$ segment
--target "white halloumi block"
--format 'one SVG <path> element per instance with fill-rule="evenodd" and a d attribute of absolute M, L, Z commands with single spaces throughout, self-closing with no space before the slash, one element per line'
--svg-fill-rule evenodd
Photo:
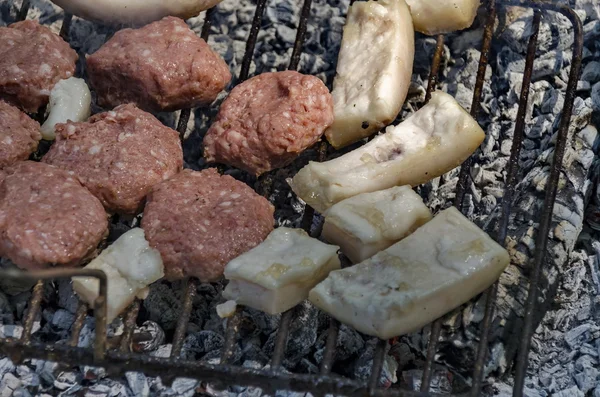
<path fill-rule="evenodd" d="M 415 30 L 425 34 L 431 35 L 444 34 L 468 28 L 472 25 L 476 16 L 481 0 L 406 0 L 411 12 Z"/>
<path fill-rule="evenodd" d="M 388 127 L 385 133 L 376 137 L 369 143 L 335 159 L 320 163 L 311 162 L 300 170 L 290 182 L 293 191 L 304 201 L 318 211 L 322 213 L 334 204 L 344 199 L 363 193 L 381 190 L 396 186 L 408 185 L 415 186 L 437 177 L 457 167 L 471 155 L 483 141 L 485 134 L 475 120 L 449 95 L 437 90 L 426 105 L 397 126 Z"/>
<path fill-rule="evenodd" d="M 385 339 L 419 330 L 425 325 L 464 303 L 484 290 L 497 280 L 509 262 L 508 252 L 466 218 L 455 207 L 443 211 L 412 234 L 394 245 L 359 264 L 342 270 L 331 272 L 327 278 L 310 291 L 309 301 L 342 322 L 366 334 Z"/>
<path fill-rule="evenodd" d="M 89 118 L 91 111 L 91 93 L 87 85 L 83 79 L 72 77 L 61 80 L 51 90 L 48 107 L 49 114 L 41 129 L 43 139 L 48 140 L 55 140 L 55 126 L 59 123 L 65 123 L 69 120 L 73 122 L 82 122 Z"/>
<path fill-rule="evenodd" d="M 360 194 L 342 201 L 334 205 L 326 212 L 322 235 L 327 241 L 340 246 L 342 252 L 354 263 L 360 262 L 391 246 L 405 237 L 432 218 L 431 213 L 418 194 L 414 192 L 410 186 L 400 186 L 380 191 Z"/>
<path fill-rule="evenodd" d="M 223 298 L 272 314 L 284 312 L 307 298 L 309 290 L 325 278 L 331 270 L 340 269 L 340 262 L 337 254 L 338 246 L 329 245 L 310 237 L 303 230 L 281 227 L 276 229 L 259 245 L 228 263 L 223 274 L 230 281 L 223 293 Z"/>
<path fill-rule="evenodd" d="M 392 122 L 398 114 L 405 100 L 411 80 L 414 56 L 414 31 L 410 11 L 404 0 L 378 0 L 380 1 L 355 2 L 349 9 L 342 40 L 332 92 L 334 103 L 334 123 L 324 132 L 328 140 L 335 148 L 340 148 L 373 134 Z"/>
<path fill-rule="evenodd" d="M 150 247 L 141 228 L 133 228 L 124 234 L 85 267 L 85 269 L 95 269 L 104 271 L 107 277 L 107 323 L 112 322 L 136 297 L 143 298 L 148 292 L 147 286 L 164 276 L 164 269 L 162 260 L 159 252 Z M 73 288 L 83 301 L 92 306 L 99 293 L 99 280 L 95 278 L 81 277 L 73 277 Z"/>

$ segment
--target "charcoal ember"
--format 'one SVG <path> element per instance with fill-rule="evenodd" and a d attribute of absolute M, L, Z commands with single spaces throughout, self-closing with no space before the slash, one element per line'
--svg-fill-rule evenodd
<path fill-rule="evenodd" d="M 57 377 L 60 374 L 61 370 L 59 363 L 35 359 L 30 362 L 35 368 L 35 372 L 39 375 L 41 382 L 46 386 L 53 385 Z"/>
<path fill-rule="evenodd" d="M 12 396 L 14 391 L 20 388 L 22 384 L 21 380 L 11 373 L 6 373 L 2 378 L 0 382 L 0 397 L 8 397 Z"/>
<path fill-rule="evenodd" d="M 394 357 L 396 360 L 400 369 L 402 369 L 411 363 L 414 362 L 416 357 L 411 348 L 407 343 L 399 342 L 392 345 L 388 354 Z"/>
<path fill-rule="evenodd" d="M 23 318 L 29 300 L 31 296 L 31 291 L 27 291 L 8 297 L 8 298 L 12 308 L 14 309 L 15 314 L 17 318 Z"/>
<path fill-rule="evenodd" d="M 192 360 L 199 359 L 205 354 L 212 351 L 221 349 L 224 344 L 224 337 L 221 335 L 213 331 L 202 331 L 190 334 L 185 338 L 182 349 L 182 357 Z"/>
<path fill-rule="evenodd" d="M 370 377 L 373 364 L 373 360 L 378 339 L 370 338 L 365 344 L 358 357 L 350 367 L 351 375 L 354 379 L 357 379 L 367 381 Z M 397 382 L 396 372 L 398 368 L 398 364 L 394 358 L 388 354 L 390 348 L 389 344 L 386 344 L 386 351 L 378 386 L 386 388 Z"/>
<path fill-rule="evenodd" d="M 6 278 L 0 278 L 0 290 L 8 295 L 16 295 L 22 293 L 27 292 L 35 285 L 35 281 L 30 281 L 28 280 L 24 281 Z M 0 258 L 0 270 L 21 270 L 13 263 L 8 259 L 4 258 Z"/>
<path fill-rule="evenodd" d="M 252 334 L 259 333 L 270 335 L 278 329 L 281 316 L 280 314 L 270 315 L 261 311 L 248 307 L 243 307 L 241 314 L 244 331 Z"/>
<path fill-rule="evenodd" d="M 80 369 L 84 379 L 90 381 L 96 381 L 104 378 L 107 376 L 107 372 L 104 368 L 100 367 L 86 366 L 81 366 Z"/>
<path fill-rule="evenodd" d="M 120 382 L 108 379 L 103 379 L 98 383 L 82 388 L 82 392 L 84 397 L 127 397 L 132 394 L 128 393 L 127 386 Z"/>
<path fill-rule="evenodd" d="M 23 327 L 20 325 L 12 325 L 9 324 L 5 325 L 0 325 L 0 338 L 17 338 L 17 339 L 21 337 L 23 332 Z M 40 330 L 40 321 L 34 321 L 32 329 L 32 334 L 33 334 Z"/>
<path fill-rule="evenodd" d="M 78 385 L 83 380 L 83 376 L 80 372 L 70 371 L 65 371 L 59 373 L 55 380 L 53 384 L 56 389 L 63 391 L 71 388 Z"/>
<path fill-rule="evenodd" d="M 269 357 L 262 351 L 262 341 L 260 335 L 251 335 L 243 336 L 241 335 L 240 344 L 242 356 L 242 360 L 251 360 L 261 362 L 265 364 L 269 361 Z"/>
<path fill-rule="evenodd" d="M 432 374 L 430 388 L 430 392 L 434 393 L 447 394 L 452 393 L 452 373 L 446 369 L 442 368 L 435 368 Z M 402 382 L 411 390 L 420 390 L 421 382 L 423 371 L 415 369 L 415 370 L 402 371 Z"/>
<path fill-rule="evenodd" d="M 150 356 L 164 358 L 170 357 L 172 348 L 172 344 L 167 344 L 165 345 L 159 346 L 155 351 L 149 352 Z"/>
<path fill-rule="evenodd" d="M 25 388 L 21 387 L 14 390 L 11 395 L 13 397 L 32 397 L 31 393 Z"/>
<path fill-rule="evenodd" d="M 5 357 L 0 359 L 0 379 L 2 379 L 7 373 L 11 373 L 16 370 L 14 369 L 16 368 L 12 361 L 9 358 Z"/>
<path fill-rule="evenodd" d="M 133 396 L 148 397 L 150 393 L 150 388 L 147 377 L 143 373 L 139 372 L 126 372 L 125 376 L 127 380 L 127 384 Z"/>
<path fill-rule="evenodd" d="M 32 369 L 26 365 L 21 365 L 16 367 L 16 373 L 18 377 L 22 383 L 23 387 L 30 387 L 35 388 L 39 387 L 41 383 L 39 375 Z"/>
<path fill-rule="evenodd" d="M 62 309 L 58 309 L 57 311 L 53 313 L 50 324 L 56 329 L 64 331 L 68 331 L 71 327 L 73 323 L 75 318 L 74 314 L 66 310 Z"/>
<path fill-rule="evenodd" d="M 347 359 L 358 352 L 363 348 L 365 343 L 362 336 L 354 329 L 344 324 L 340 324 L 337 337 L 334 356 L 334 361 L 342 361 Z M 320 336 L 315 346 L 317 350 L 314 354 L 314 358 L 317 364 L 321 363 L 323 356 L 328 333 L 324 332 Z"/>
<path fill-rule="evenodd" d="M 14 319 L 13 309 L 8 298 L 4 293 L 0 291 L 0 324 L 14 324 L 15 318 Z"/>
<path fill-rule="evenodd" d="M 149 352 L 154 351 L 165 342 L 165 334 L 161 327 L 156 323 L 152 321 L 145 321 L 141 327 L 136 327 L 132 338 L 132 350 L 135 352 Z"/>
<path fill-rule="evenodd" d="M 94 319 L 88 317 L 84 321 L 84 323 L 79 335 L 78 342 L 78 347 L 88 348 L 88 347 L 92 346 L 95 337 L 94 324 Z"/>
<path fill-rule="evenodd" d="M 199 384 L 198 380 L 187 378 L 178 378 L 173 381 L 171 388 L 172 394 L 167 392 L 162 395 L 167 396 L 172 396 L 191 397 L 195 395 L 195 391 Z"/>
<path fill-rule="evenodd" d="M 313 374 L 319 374 L 319 368 L 317 365 L 306 358 L 302 358 L 298 364 L 296 371 L 300 373 Z"/>
<path fill-rule="evenodd" d="M 170 331 L 175 329 L 181 310 L 181 305 L 182 299 L 181 288 L 175 288 L 165 281 L 154 283 L 149 287 L 150 293 L 143 302 L 143 306 L 147 314 L 149 320 L 156 322 L 166 331 Z"/>
<path fill-rule="evenodd" d="M 58 297 L 58 303 L 59 307 L 64 309 L 71 313 L 76 313 L 79 303 L 79 301 L 72 287 L 72 281 L 62 279 L 57 281 Z"/>
<path fill-rule="evenodd" d="M 294 309 L 293 318 L 290 325 L 284 357 L 283 366 L 287 368 L 292 368 L 296 366 L 298 362 L 310 352 L 317 339 L 317 325 L 319 310 L 307 301 L 304 301 Z M 277 332 L 273 332 L 269 337 L 263 349 L 264 353 L 269 356 L 272 355 L 277 336 Z"/>

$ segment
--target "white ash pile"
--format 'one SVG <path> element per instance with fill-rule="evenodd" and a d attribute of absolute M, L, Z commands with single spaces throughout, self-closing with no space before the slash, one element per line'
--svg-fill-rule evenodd
<path fill-rule="evenodd" d="M 584 23 L 585 41 L 583 72 L 577 90 L 561 187 L 558 194 L 543 281 L 545 300 L 532 346 L 527 383 L 527 396 L 556 396 L 600 395 L 600 328 L 598 324 L 598 297 L 600 293 L 600 213 L 600 188 L 596 188 L 598 169 L 593 162 L 598 148 L 597 129 L 600 107 L 600 43 L 600 7 L 595 0 L 574 0 L 570 2 Z M 519 164 L 519 181 L 509 233 L 513 263 L 502 277 L 495 320 L 492 326 L 486 395 L 509 395 L 511 391 L 511 362 L 517 346 L 535 234 L 551 160 L 571 62 L 572 28 L 567 18 L 549 12 L 542 19 L 525 131 L 526 137 Z M 488 135 L 477 157 L 465 203 L 473 220 L 492 232 L 498 218 L 524 70 L 526 48 L 534 14 L 530 10 L 514 9 L 499 17 L 482 97 L 482 109 L 479 120 Z M 170 385 L 135 372 L 122 377 L 110 376 L 104 370 L 87 367 L 72 369 L 34 359 L 15 366 L 6 358 L 0 362 L 0 395 L 167 396 L 189 396 L 200 393 L 222 396 L 261 396 L 261 389 L 233 387 L 223 393 L 192 379 L 177 379 Z M 482 298 L 446 316 L 432 390 L 444 393 L 464 391 L 469 386 L 483 312 Z M 314 0 L 300 70 L 317 76 L 331 85 L 348 4 L 348 0 Z M 159 282 L 152 286 L 150 296 L 142 304 L 132 349 L 166 358 L 182 301 L 181 283 Z M 259 35 L 250 74 L 286 69 L 290 57 L 302 1 L 269 1 Z M 222 285 L 199 285 L 182 354 L 185 358 L 217 363 L 224 340 L 224 321 L 215 314 Z M 446 37 L 440 87 L 455 96 L 464 107 L 470 109 L 483 30 L 480 23 L 471 30 Z M 283 364 L 289 371 L 317 374 L 325 343 L 328 319 L 307 302 L 297 307 Z M 251 0 L 224 0 L 213 15 L 209 44 L 224 57 L 234 75 L 238 75 L 255 7 Z M 267 366 L 272 352 L 279 318 L 245 308 L 233 363 L 257 369 Z M 427 330 L 401 338 L 391 347 L 380 382 L 383 387 L 392 384 L 418 390 L 428 338 Z M 37 340 L 60 343 L 68 340 L 77 302 L 68 283 L 62 282 L 47 288 L 44 308 L 34 329 Z M 367 378 L 374 350 L 374 341 L 342 325 L 338 338 L 334 372 L 360 379 Z M 316 154 L 309 149 L 291 167 L 273 172 L 270 198 L 276 206 L 278 224 L 299 226 L 303 208 L 284 181 Z M 20 286 L 3 286 L 0 296 L 0 335 L 19 335 L 29 293 Z M 224 95 L 213 106 L 195 111 L 188 126 L 189 137 L 184 146 L 186 167 L 202 169 L 201 140 Z M 423 101 L 435 39 L 418 36 L 413 83 L 404 115 Z M 71 25 L 70 43 L 83 56 L 96 50 L 113 31 L 76 18 Z M 420 190 L 434 211 L 452 204 L 458 173 L 457 169 Z M 46 0 L 33 0 L 29 18 L 37 18 L 58 32 L 63 14 Z M 3 25 L 12 21 L 21 1 L 0 0 L 0 18 Z M 78 344 L 89 347 L 93 341 L 93 319 L 87 318 Z M 136 223 L 120 221 L 112 224 L 111 241 Z M 116 321 L 109 333 L 117 341 L 124 328 Z M 203 15 L 188 22 L 199 35 L 202 25 Z M 226 171 L 251 184 L 256 180 L 236 170 Z M 174 128 L 176 115 L 160 114 L 162 121 Z M 300 394 L 281 392 L 279 396 Z"/>

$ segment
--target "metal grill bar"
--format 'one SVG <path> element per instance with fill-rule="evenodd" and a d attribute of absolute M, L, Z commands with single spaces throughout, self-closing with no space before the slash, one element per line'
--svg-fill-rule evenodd
<path fill-rule="evenodd" d="M 249 35 L 246 45 L 245 52 L 243 59 L 239 78 L 240 82 L 245 80 L 248 78 L 250 67 L 253 57 L 257 39 L 258 33 L 260 29 L 264 12 L 266 5 L 267 0 L 258 0 Z"/>
<path fill-rule="evenodd" d="M 583 27 L 580 19 L 572 9 L 562 5 L 537 3 L 538 8 L 549 10 L 558 10 L 571 21 L 574 31 L 574 43 L 571 67 L 558 134 L 556 141 L 550 177 L 547 183 L 546 194 L 543 206 L 541 219 L 538 230 L 535 243 L 535 253 L 530 280 L 530 285 L 524 313 L 524 323 L 521 335 L 519 349 L 517 353 L 516 364 L 515 384 L 512 396 L 522 397 L 528 362 L 528 356 L 533 330 L 533 323 L 534 311 L 536 307 L 543 260 L 545 256 L 555 200 L 565 151 L 577 84 L 581 68 L 583 48 Z"/>
<path fill-rule="evenodd" d="M 79 342 L 79 338 L 83 325 L 84 321 L 86 317 L 88 308 L 86 304 L 79 302 L 74 322 L 71 328 L 72 332 L 71 335 L 71 339 L 69 343 L 70 347 L 77 347 Z"/>
<path fill-rule="evenodd" d="M 320 370 L 320 374 L 327 375 L 331 373 L 332 365 L 334 361 L 335 355 L 335 349 L 337 345 L 337 340 L 339 329 L 339 323 L 335 318 L 330 317 L 330 323 L 324 352 L 321 364 Z"/>
<path fill-rule="evenodd" d="M 184 140 L 187 127 L 191 113 L 191 109 L 187 108 L 181 110 L 176 130 L 178 131 L 181 141 Z M 210 29 L 212 25 L 211 19 L 215 9 L 215 6 L 206 11 L 200 37 L 207 42 L 210 33 Z"/>
<path fill-rule="evenodd" d="M 525 121 L 534 61 L 541 18 L 541 12 L 535 11 L 532 27 L 532 33 L 529 40 L 526 58 L 526 62 L 520 98 L 509 163 L 505 189 L 501 206 L 502 210 L 496 241 L 504 247 L 507 234 L 509 218 L 511 212 L 512 202 L 516 186 L 516 179 L 518 172 L 518 164 L 524 137 Z M 493 316 L 498 288 L 498 281 L 485 292 L 486 298 L 485 313 L 482 326 L 480 341 L 478 345 L 477 356 L 473 376 L 473 383 L 470 394 L 473 397 L 479 396 L 483 382 L 484 368 L 488 350 L 488 339 Z"/>
<path fill-rule="evenodd" d="M 301 12 L 300 18 L 295 41 L 289 65 L 288 70 L 297 70 L 301 57 L 302 52 L 302 48 L 305 38 L 307 29 L 307 25 L 308 19 L 310 15 L 312 0 L 304 0 L 303 6 Z"/>
<path fill-rule="evenodd" d="M 35 286 L 34 286 L 32 294 L 28 304 L 28 310 L 27 314 L 25 318 L 23 329 L 21 337 L 21 342 L 25 344 L 29 344 L 30 342 L 33 325 L 36 317 L 40 310 L 41 303 L 43 295 L 44 284 L 44 280 L 38 280 Z"/>
<path fill-rule="evenodd" d="M 184 292 L 184 299 L 182 307 L 182 311 L 178 319 L 174 335 L 172 344 L 171 357 L 179 357 L 181 352 L 186 333 L 189 320 L 193 305 L 193 301 L 197 291 L 197 282 L 195 278 L 188 278 Z"/>
<path fill-rule="evenodd" d="M 59 34 L 64 41 L 69 42 L 69 38 L 70 26 L 72 21 L 73 15 L 69 13 L 65 12 L 63 22 L 61 26 L 60 32 Z"/>
<path fill-rule="evenodd" d="M 439 74 L 441 59 L 443 53 L 444 47 L 444 35 L 438 35 L 436 39 L 436 45 L 434 53 L 432 60 L 430 71 L 428 79 L 428 83 L 426 91 L 425 104 L 430 100 L 432 92 L 436 89 Z"/>
<path fill-rule="evenodd" d="M 70 349 L 66 346 L 62 345 L 49 346 L 41 343 L 33 343 L 28 346 L 22 346 L 12 339 L 8 339 L 0 345 L 0 352 L 4 354 L 18 347 L 24 355 L 38 357 L 44 360 L 57 361 L 72 365 L 89 365 L 109 367 L 116 372 L 124 372 L 144 368 L 145 375 L 152 376 L 164 376 L 167 369 L 171 373 L 181 377 L 187 377 L 201 379 L 206 382 L 217 383 L 227 380 L 228 384 L 249 385 L 272 390 L 318 390 L 323 393 L 340 394 L 351 397 L 364 397 L 368 394 L 368 390 L 364 383 L 333 375 L 316 377 L 312 375 L 302 374 L 289 374 L 279 371 L 255 369 L 229 365 L 212 365 L 198 361 L 154 357 L 146 355 L 108 351 L 105 358 L 95 359 L 91 349 Z M 438 394 L 430 394 L 392 389 L 384 390 L 376 389 L 372 395 L 374 397 L 443 397 Z"/>
<path fill-rule="evenodd" d="M 273 369 L 277 369 L 280 367 L 283 360 L 289 332 L 290 324 L 293 318 L 294 309 L 290 309 L 283 313 L 280 320 L 276 341 L 271 361 L 271 366 Z"/>
<path fill-rule="evenodd" d="M 373 363 L 370 378 L 368 383 L 368 387 L 369 395 L 374 395 L 377 388 L 383 367 L 383 363 L 385 358 L 387 344 L 387 340 L 383 340 L 379 339 L 377 343 L 373 359 Z"/>
<path fill-rule="evenodd" d="M 140 307 L 140 303 L 139 299 L 135 299 L 135 300 L 130 306 L 127 311 L 124 323 L 124 330 L 121 339 L 119 348 L 121 352 L 126 352 L 130 351 L 131 342 L 135 328 L 136 322 Z"/>
<path fill-rule="evenodd" d="M 482 92 L 491 44 L 496 14 L 496 0 L 489 0 L 487 6 L 488 13 L 484 30 L 483 41 L 471 108 L 471 115 L 476 121 L 480 108 L 480 104 Z M 437 346 L 441 331 L 441 326 L 442 318 L 439 318 L 432 323 L 425 366 L 423 373 L 420 390 L 425 391 L 429 390 Z M 454 204 L 461 211 L 466 190 L 467 182 L 470 171 L 473 161 L 473 155 L 461 165 Z"/>

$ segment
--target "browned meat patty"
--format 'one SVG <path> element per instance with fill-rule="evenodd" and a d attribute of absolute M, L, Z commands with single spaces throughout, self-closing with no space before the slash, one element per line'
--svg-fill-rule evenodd
<path fill-rule="evenodd" d="M 47 164 L 25 161 L 16 164 L 4 170 L 6 175 L 0 186 L 0 256 L 8 258 L 23 269 L 38 269 L 54 264 L 74 267 L 94 253 L 100 241 L 106 236 L 108 224 L 107 216 L 100 202 L 72 176 L 67 172 Z"/>
<path fill-rule="evenodd" d="M 1 100 L 0 101 L 0 169 L 16 163 L 18 161 L 28 159 L 29 155 L 35 151 L 41 138 L 40 125 L 17 108 Z"/>
<path fill-rule="evenodd" d="M 0 27 L 0 97 L 30 113 L 34 113 L 43 105 L 47 104 L 51 90 L 58 81 L 72 76 L 75 71 L 75 64 L 78 57 L 76 52 L 59 36 L 46 27 L 32 20 L 14 23 L 8 27 Z"/>
<path fill-rule="evenodd" d="M 177 132 L 165 126 L 152 115 L 139 109 L 135 105 L 130 104 L 120 106 L 111 111 L 95 115 L 86 122 L 60 124 L 56 126 L 57 139 L 42 161 L 73 172 L 79 179 L 103 204 L 108 211 L 129 214 L 137 213 L 141 209 L 145 197 L 154 185 L 174 175 L 182 169 L 183 163 L 182 147 Z"/>
<path fill-rule="evenodd" d="M 227 65 L 208 45 L 205 41 L 196 35 L 183 20 L 173 17 L 167 17 L 139 29 L 125 29 L 118 32 L 95 53 L 87 58 L 88 73 L 91 85 L 98 94 L 98 103 L 104 107 L 112 107 L 129 102 L 137 104 L 140 108 L 151 111 L 168 111 L 211 103 L 230 81 L 231 75 Z"/>
<path fill-rule="evenodd" d="M 327 88 L 319 78 L 292 71 L 265 73 L 252 78 L 235 87 L 222 104 L 216 119 L 208 131 L 204 139 L 204 154 L 208 161 L 214 161 L 231 165 L 257 175 L 288 164 L 301 152 L 316 142 L 333 121 L 333 99 Z"/>
<path fill-rule="evenodd" d="M 255 193 L 251 188 L 229 176 L 222 176 L 214 169 L 209 169 L 199 172 L 186 169 L 173 178 L 156 186 L 148 197 L 141 225 L 151 246 L 160 251 L 164 264 L 166 277 L 171 280 L 189 276 L 196 276 L 202 281 L 214 281 L 222 276 L 225 265 L 231 260 L 262 242 L 273 229 L 273 206 L 264 198 Z"/>

